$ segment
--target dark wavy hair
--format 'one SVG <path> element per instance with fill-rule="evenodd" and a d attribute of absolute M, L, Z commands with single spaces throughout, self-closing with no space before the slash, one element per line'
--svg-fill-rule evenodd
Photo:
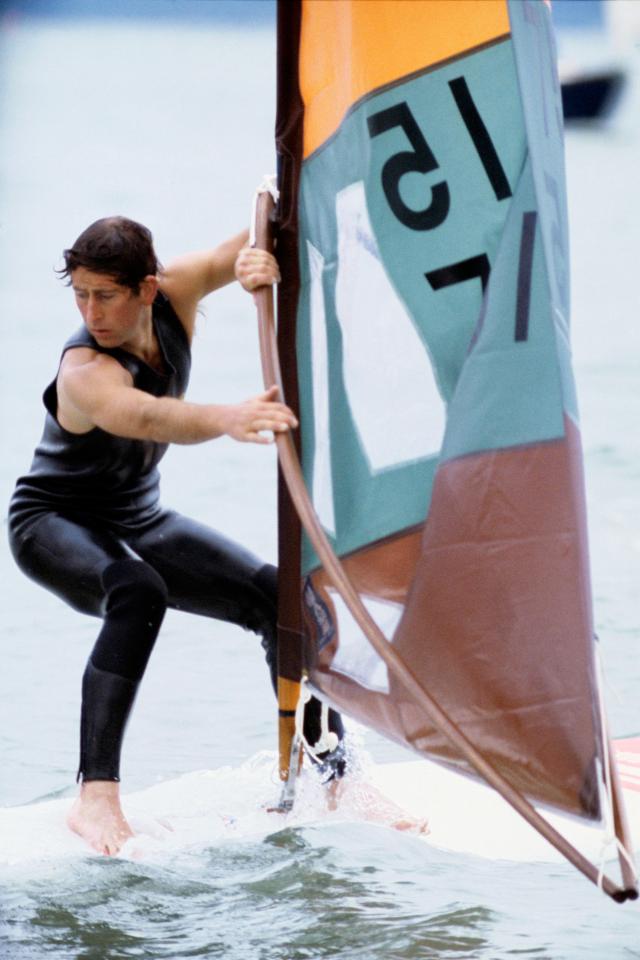
<path fill-rule="evenodd" d="M 141 281 L 148 275 L 154 275 L 162 269 L 154 250 L 152 234 L 145 226 L 123 216 L 113 216 L 98 220 L 85 229 L 70 248 L 63 251 L 65 266 L 57 271 L 62 278 L 67 278 L 70 285 L 72 272 L 80 266 L 93 272 L 109 276 L 119 284 L 138 293 Z"/>

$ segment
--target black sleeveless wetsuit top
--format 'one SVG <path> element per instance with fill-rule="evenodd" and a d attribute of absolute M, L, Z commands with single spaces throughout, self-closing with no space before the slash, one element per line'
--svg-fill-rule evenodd
<path fill-rule="evenodd" d="M 10 505 L 10 525 L 14 534 L 25 533 L 32 521 L 51 510 L 91 524 L 138 528 L 159 514 L 159 476 L 157 465 L 167 449 L 167 444 L 117 437 L 96 427 L 85 434 L 74 434 L 61 427 L 56 418 L 57 406 L 56 380 L 44 392 L 43 399 L 47 412 L 43 436 L 36 450 L 29 473 L 19 479 Z M 131 373 L 135 387 L 155 396 L 181 397 L 186 390 L 191 364 L 190 348 L 185 330 L 167 298 L 159 292 L 151 314 L 166 373 L 160 373 L 126 350 L 101 347 L 84 326 L 65 343 L 63 352 L 76 347 L 86 347 L 113 357 Z"/>

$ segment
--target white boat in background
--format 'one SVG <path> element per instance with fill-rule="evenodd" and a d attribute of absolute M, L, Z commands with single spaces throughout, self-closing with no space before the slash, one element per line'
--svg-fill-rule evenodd
<path fill-rule="evenodd" d="M 633 81 L 634 62 L 637 58 L 640 39 L 640 4 L 635 0 L 554 0 L 552 7 L 559 50 L 559 72 L 561 84 L 563 113 L 566 121 L 595 121 L 607 119 L 617 112 Z"/>

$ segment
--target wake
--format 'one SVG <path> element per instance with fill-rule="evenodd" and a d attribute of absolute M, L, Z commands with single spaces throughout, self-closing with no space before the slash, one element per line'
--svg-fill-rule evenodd
<path fill-rule="evenodd" d="M 228 840 L 259 840 L 279 831 L 322 822 L 353 820 L 368 820 L 388 827 L 404 816 L 404 811 L 384 796 L 367 780 L 352 778 L 338 804 L 334 804 L 313 770 L 304 770 L 299 778 L 294 810 L 286 816 L 272 811 L 279 799 L 281 785 L 277 777 L 277 755 L 271 752 L 261 752 L 240 766 L 193 772 L 121 797 L 123 811 L 135 835 L 125 843 L 118 855 L 119 859 L 147 859 L 186 850 L 216 846 Z M 67 797 L 0 810 L 0 865 L 9 866 L 35 861 L 101 856 L 68 828 L 66 818 L 75 798 Z"/>
<path fill-rule="evenodd" d="M 278 803 L 281 785 L 277 777 L 277 756 L 271 752 L 261 752 L 238 766 L 197 771 L 122 796 L 122 808 L 135 834 L 123 847 L 117 858 L 128 860 L 165 858 L 175 853 L 215 847 L 227 842 L 258 841 L 282 830 L 334 823 L 366 822 L 375 827 L 390 828 L 409 817 L 414 828 L 408 831 L 414 838 L 447 851 L 496 860 L 558 862 L 563 858 L 492 790 L 425 760 L 364 766 L 346 777 L 337 802 L 332 804 L 313 770 L 304 770 L 299 778 L 294 810 L 286 815 L 268 811 Z M 33 861 L 62 860 L 100 856 L 68 828 L 65 820 L 74 798 L 68 797 L 0 810 L 0 865 L 8 867 Z M 589 826 L 572 818 L 545 813 L 546 817 L 588 856 L 597 861 L 615 855 L 604 847 L 602 826 Z M 640 849 L 640 784 L 627 779 L 624 792 L 635 849 Z M 636 749 L 640 762 L 640 739 L 625 741 Z M 428 821 L 429 833 L 415 825 Z M 399 844 L 405 831 L 396 829 Z"/>

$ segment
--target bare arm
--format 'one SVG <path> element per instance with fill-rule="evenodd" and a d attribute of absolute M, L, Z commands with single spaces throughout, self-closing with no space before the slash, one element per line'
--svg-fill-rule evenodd
<path fill-rule="evenodd" d="M 208 294 L 237 279 L 246 290 L 251 291 L 262 285 L 278 282 L 280 278 L 277 262 L 271 254 L 247 246 L 248 231 L 244 231 L 214 249 L 185 254 L 171 261 L 159 278 L 159 288 L 168 297 L 186 329 L 190 340 L 193 334 L 198 303 Z"/>
<path fill-rule="evenodd" d="M 187 253 L 170 261 L 159 278 L 159 287 L 169 299 L 185 327 L 189 336 L 193 335 L 197 305 L 205 296 L 234 280 L 234 265 L 239 252 L 248 240 L 248 232 L 244 231 L 213 249 Z"/>
<path fill-rule="evenodd" d="M 157 398 L 133 387 L 131 375 L 113 358 L 83 348 L 67 352 L 64 358 L 58 378 L 58 418 L 62 426 L 72 432 L 84 433 L 96 426 L 116 436 L 167 443 L 189 444 L 203 442 L 226 434 L 239 441 L 270 443 L 272 437 L 263 435 L 261 431 L 282 432 L 298 425 L 290 409 L 276 400 L 278 389 L 274 387 L 259 396 L 237 404 L 196 404 L 165 397 Z"/>

